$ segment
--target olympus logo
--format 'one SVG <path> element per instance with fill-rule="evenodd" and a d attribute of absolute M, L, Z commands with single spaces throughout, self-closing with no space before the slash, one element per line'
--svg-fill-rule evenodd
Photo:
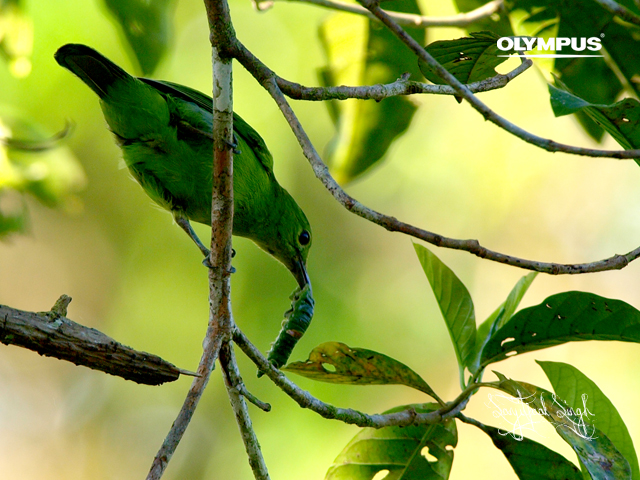
<path fill-rule="evenodd" d="M 559 53 L 547 54 L 538 54 L 526 55 L 527 57 L 548 58 L 567 58 L 590 57 L 602 57 L 602 55 L 585 53 L 586 54 L 579 54 L 574 52 L 586 51 L 598 52 L 602 49 L 601 38 L 597 37 L 552 37 L 547 39 L 539 37 L 501 37 L 497 42 L 498 50 L 505 51 L 515 50 L 517 52 L 533 51 L 531 50 L 561 52 L 566 47 L 572 50 L 572 54 L 563 54 Z M 500 57 L 505 57 L 510 55 L 497 55 Z"/>

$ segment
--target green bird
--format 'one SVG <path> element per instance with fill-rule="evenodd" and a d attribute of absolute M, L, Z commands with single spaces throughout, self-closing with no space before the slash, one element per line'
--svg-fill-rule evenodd
<path fill-rule="evenodd" d="M 77 76 L 98 95 L 104 116 L 122 151 L 124 160 L 132 175 L 154 202 L 172 212 L 175 220 L 189 235 L 207 258 L 209 252 L 194 232 L 189 220 L 211 226 L 212 167 L 213 151 L 212 128 L 213 98 L 191 88 L 169 82 L 134 77 L 90 47 L 77 44 L 66 44 L 55 53 L 56 61 Z M 306 268 L 306 261 L 312 241 L 310 225 L 304 213 L 292 197 L 276 180 L 273 170 L 273 158 L 260 135 L 234 112 L 234 207 L 233 234 L 251 239 L 260 247 L 284 264 L 293 275 L 301 289 L 310 283 Z"/>

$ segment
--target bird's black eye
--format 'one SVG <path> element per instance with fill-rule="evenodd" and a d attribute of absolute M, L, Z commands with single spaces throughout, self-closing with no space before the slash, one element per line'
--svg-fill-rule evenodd
<path fill-rule="evenodd" d="M 309 232 L 305 230 L 303 230 L 299 236 L 299 238 L 298 239 L 300 244 L 304 246 L 308 244 L 309 243 L 311 238 Z"/>

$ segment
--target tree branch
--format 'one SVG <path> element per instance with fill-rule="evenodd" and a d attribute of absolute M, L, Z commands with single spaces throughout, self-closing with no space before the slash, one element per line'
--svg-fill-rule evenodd
<path fill-rule="evenodd" d="M 624 255 L 615 255 L 606 259 L 588 263 L 572 264 L 562 264 L 523 259 L 487 249 L 479 244 L 478 240 L 464 240 L 445 237 L 400 221 L 394 217 L 383 214 L 367 207 L 346 193 L 331 176 L 327 167 L 321 159 L 276 82 L 278 77 L 265 65 L 250 52 L 236 39 L 232 53 L 238 60 L 258 81 L 271 95 L 287 120 L 316 176 L 337 201 L 349 211 L 390 231 L 403 233 L 440 247 L 466 251 L 485 259 L 525 269 L 552 274 L 582 274 L 623 268 L 640 256 L 640 247 Z"/>
<path fill-rule="evenodd" d="M 465 27 L 473 23 L 491 16 L 502 8 L 504 0 L 495 0 L 489 2 L 474 10 L 450 16 L 436 17 L 386 11 L 389 16 L 395 20 L 398 24 L 413 27 L 420 27 L 424 28 L 431 27 Z M 348 3 L 334 0 L 285 0 L 288 2 L 302 2 L 312 4 L 330 9 L 335 10 L 362 15 L 374 20 L 378 20 L 371 12 L 357 4 Z M 257 1 L 258 9 L 263 10 L 267 8 L 260 8 L 260 4 L 267 4 L 268 9 L 273 2 L 261 1 Z"/>
<path fill-rule="evenodd" d="M 268 470 L 262 454 L 258 440 L 253 429 L 243 391 L 244 387 L 231 342 L 227 342 L 222 347 L 220 354 L 220 363 L 223 371 L 228 394 L 245 447 L 254 476 L 258 480 L 269 480 Z"/>
<path fill-rule="evenodd" d="M 405 426 L 419 424 L 433 424 L 440 423 L 448 418 L 455 417 L 466 405 L 469 399 L 459 397 L 453 402 L 449 402 L 444 408 L 428 413 L 417 413 L 413 408 L 394 413 L 386 414 L 375 414 L 371 415 L 352 409 L 341 408 L 325 403 L 303 390 L 290 380 L 279 370 L 275 368 L 249 340 L 237 326 L 233 329 L 233 340 L 240 348 L 254 363 L 257 367 L 302 408 L 310 409 L 324 418 L 335 420 L 361 427 L 381 428 L 389 426 Z M 467 389 L 468 395 L 471 396 L 471 389 Z"/>
<path fill-rule="evenodd" d="M 411 37 L 378 6 L 378 0 L 362 0 L 361 3 L 386 26 L 422 60 L 434 69 L 442 79 L 452 86 L 456 93 L 465 99 L 487 120 L 526 142 L 551 152 L 563 152 L 571 154 L 593 157 L 605 157 L 621 159 L 633 159 L 640 158 L 640 149 L 628 150 L 612 150 L 590 149 L 563 144 L 537 136 L 513 124 L 497 114 L 486 105 L 473 95 L 471 91 L 451 74 L 438 62 L 419 44 Z"/>
<path fill-rule="evenodd" d="M 640 17 L 627 8 L 623 6 L 612 0 L 593 0 L 605 9 L 625 21 L 640 26 Z"/>
<path fill-rule="evenodd" d="M 6 345 L 14 345 L 30 349 L 42 355 L 68 361 L 142 384 L 157 385 L 176 380 L 180 374 L 196 375 L 178 368 L 155 355 L 135 350 L 121 344 L 97 330 L 74 322 L 66 317 L 67 312 L 66 307 L 72 299 L 63 294 L 50 312 L 28 312 L 0 305 L 0 342 Z"/>
<path fill-rule="evenodd" d="M 231 248 L 231 237 L 233 218 L 233 159 L 232 155 L 233 131 L 233 113 L 231 79 L 231 58 L 224 54 L 225 49 L 224 45 L 230 42 L 234 34 L 227 3 L 223 0 L 204 0 L 209 23 L 212 52 L 213 76 L 213 170 L 211 247 L 209 261 L 209 281 L 210 287 L 209 298 L 210 310 L 208 327 L 203 344 L 203 352 L 198 369 L 199 377 L 194 380 L 181 409 L 154 461 L 146 480 L 156 480 L 160 478 L 177 447 L 193 415 L 206 386 L 222 345 L 230 340 L 232 323 L 230 298 Z"/>
<path fill-rule="evenodd" d="M 308 87 L 283 79 L 272 72 L 281 91 L 292 99 L 312 101 L 340 100 L 351 99 L 374 100 L 379 101 L 393 96 L 419 94 L 456 95 L 456 91 L 450 85 L 436 85 L 413 81 L 409 81 L 409 74 L 404 75 L 394 82 L 386 85 L 358 86 L 314 87 Z M 506 86 L 509 82 L 532 66 L 533 62 L 529 59 L 522 58 L 522 64 L 506 74 L 498 74 L 493 77 L 467 85 L 468 89 L 474 93 L 494 90 Z"/>

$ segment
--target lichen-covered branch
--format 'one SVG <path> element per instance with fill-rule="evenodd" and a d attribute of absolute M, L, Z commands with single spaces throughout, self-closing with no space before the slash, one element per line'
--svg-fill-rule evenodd
<path fill-rule="evenodd" d="M 453 95 L 457 93 L 450 85 L 435 85 L 409 80 L 409 74 L 404 75 L 393 83 L 365 86 L 307 87 L 281 78 L 274 74 L 278 85 L 282 92 L 289 97 L 297 100 L 318 101 L 356 99 L 381 101 L 386 98 L 402 95 L 424 94 L 447 95 Z M 505 74 L 498 74 L 493 77 L 467 85 L 470 91 L 476 93 L 489 91 L 505 87 L 511 81 L 534 64 L 531 60 L 522 58 L 522 63 L 513 70 Z"/>
<path fill-rule="evenodd" d="M 135 350 L 119 343 L 110 337 L 95 329 L 84 326 L 66 318 L 66 308 L 71 299 L 63 294 L 50 312 L 31 312 L 19 310 L 0 304 L 0 342 L 6 345 L 13 345 L 26 348 L 45 356 L 53 357 L 97 370 L 142 384 L 157 385 L 176 380 L 180 374 L 194 374 L 180 369 L 155 355 Z"/>

